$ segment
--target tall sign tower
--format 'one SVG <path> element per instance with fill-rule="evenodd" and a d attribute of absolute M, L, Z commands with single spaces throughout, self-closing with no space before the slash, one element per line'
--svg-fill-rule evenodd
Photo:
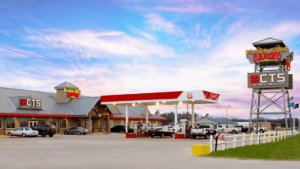
<path fill-rule="evenodd" d="M 257 114 L 257 123 L 256 132 L 258 132 L 258 128 L 259 116 L 263 114 L 285 114 L 285 128 L 288 129 L 287 120 L 287 115 L 289 115 L 292 124 L 290 103 L 289 90 L 293 89 L 293 78 L 292 74 L 287 74 L 291 69 L 291 63 L 293 60 L 293 52 L 290 52 L 288 47 L 284 43 L 283 41 L 269 37 L 265 39 L 253 43 L 253 46 L 257 49 L 251 50 L 246 50 L 246 56 L 250 63 L 254 65 L 254 73 L 248 73 L 247 79 L 248 83 L 248 88 L 252 88 L 252 96 L 250 113 L 249 126 L 249 133 L 251 128 L 252 115 Z"/>

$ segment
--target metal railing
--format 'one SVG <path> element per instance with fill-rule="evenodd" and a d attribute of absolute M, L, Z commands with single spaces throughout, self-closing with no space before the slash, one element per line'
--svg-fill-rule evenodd
<path fill-rule="evenodd" d="M 279 131 L 260 133 L 256 134 L 250 133 L 252 134 L 247 134 L 243 133 L 242 135 L 238 135 L 234 134 L 233 136 L 229 136 L 225 134 L 223 134 L 223 136 L 218 138 L 218 140 L 217 145 L 215 144 L 215 140 L 214 136 L 210 135 L 210 152 L 216 151 L 215 150 L 215 146 L 222 145 L 217 147 L 220 151 L 220 146 L 222 151 L 223 150 L 228 149 L 228 144 L 233 146 L 229 148 L 234 148 L 242 146 L 245 146 L 247 142 L 248 144 L 246 145 L 252 145 L 256 140 L 256 144 L 263 144 L 267 142 L 273 142 L 285 139 L 288 137 L 297 136 L 295 135 L 300 134 L 298 131 L 294 130 L 295 131 Z M 241 143 L 241 145 L 237 147 L 237 143 Z M 230 138 L 234 139 L 231 141 L 227 141 L 228 139 L 232 139 Z M 242 139 L 237 139 L 240 138 Z"/>

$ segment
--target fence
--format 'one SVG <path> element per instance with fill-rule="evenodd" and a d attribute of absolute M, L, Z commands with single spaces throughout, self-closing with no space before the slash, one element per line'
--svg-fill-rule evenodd
<path fill-rule="evenodd" d="M 229 136 L 225 134 L 221 134 L 219 138 L 218 139 L 218 145 L 222 145 L 221 149 L 223 150 L 227 149 L 227 148 L 232 145 L 231 149 L 232 148 L 236 148 L 237 147 L 237 143 L 241 143 L 241 146 L 245 146 L 245 144 L 249 142 L 248 146 L 249 145 L 252 145 L 256 140 L 256 144 L 261 144 L 261 140 L 263 144 L 267 142 L 275 142 L 275 140 L 279 141 L 280 140 L 285 139 L 288 137 L 296 136 L 297 135 L 297 131 L 295 130 L 293 131 L 286 131 L 268 132 L 255 134 L 251 133 L 252 134 L 247 134 L 243 133 L 242 135 L 238 135 L 234 134 L 233 136 Z M 215 143 L 215 139 L 211 134 L 210 137 L 210 152 L 213 152 L 216 145 Z M 232 141 L 226 141 L 230 139 L 232 139 Z M 220 146 L 218 146 L 219 151 L 220 150 Z M 242 138 L 243 139 L 238 139 L 238 138 Z M 299 131 L 298 134 L 300 134 Z"/>

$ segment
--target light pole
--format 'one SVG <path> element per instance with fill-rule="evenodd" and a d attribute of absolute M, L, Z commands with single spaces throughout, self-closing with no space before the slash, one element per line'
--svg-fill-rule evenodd
<path fill-rule="evenodd" d="M 224 107 L 226 107 L 226 124 L 225 128 L 227 128 L 227 109 L 231 106 L 229 105 Z"/>
<path fill-rule="evenodd" d="M 224 132 L 226 128 L 227 130 L 227 109 L 231 106 L 229 105 L 224 107 L 226 107 L 226 125 L 224 130 Z M 225 142 L 225 149 L 227 149 L 227 144 Z M 227 136 L 226 132 L 225 134 L 225 138 Z"/>

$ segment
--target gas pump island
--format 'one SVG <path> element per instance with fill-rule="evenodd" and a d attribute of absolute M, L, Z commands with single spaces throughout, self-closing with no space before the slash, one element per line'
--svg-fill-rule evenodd
<path fill-rule="evenodd" d="M 193 91 L 178 91 L 166 92 L 144 93 L 133 94 L 111 95 L 105 95 L 100 97 L 101 104 L 106 105 L 116 105 L 125 106 L 126 118 L 125 126 L 130 126 L 129 125 L 128 110 L 128 106 L 145 106 L 147 112 L 143 121 L 138 121 L 139 119 L 132 119 L 134 124 L 133 129 L 134 127 L 134 133 L 128 133 L 128 128 L 126 127 L 126 138 L 134 138 L 138 137 L 141 130 L 140 126 L 141 126 L 142 122 L 146 124 L 149 123 L 148 117 L 149 115 L 148 106 L 170 105 L 174 105 L 175 121 L 175 130 L 174 139 L 181 139 L 186 137 L 186 133 L 189 122 L 186 120 L 180 121 L 183 123 L 179 126 L 183 129 L 179 132 L 177 131 L 178 127 L 178 119 L 177 115 L 178 111 L 178 105 L 188 104 L 192 105 L 192 119 L 190 123 L 194 126 L 194 104 L 221 104 L 221 98 L 220 94 L 215 93 L 202 90 L 195 90 Z"/>

